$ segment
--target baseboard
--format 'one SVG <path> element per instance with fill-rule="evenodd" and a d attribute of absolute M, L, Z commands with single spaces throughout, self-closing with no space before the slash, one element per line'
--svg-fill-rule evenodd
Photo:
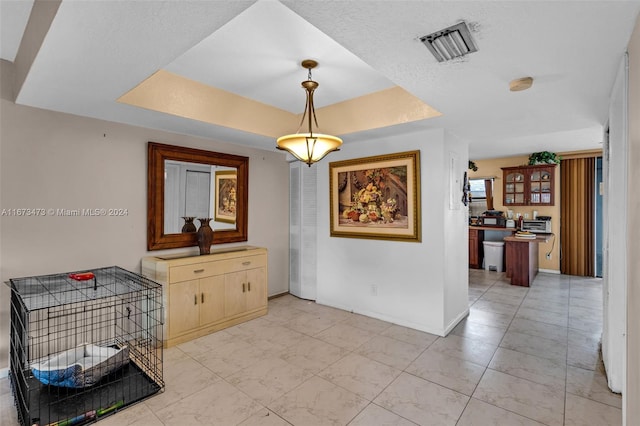
<path fill-rule="evenodd" d="M 447 335 L 442 333 L 445 330 L 425 326 L 424 324 L 412 322 L 379 313 L 374 311 L 354 309 L 345 305 L 324 301 L 326 300 L 316 300 L 317 304 L 331 307 L 355 314 L 363 315 L 369 317 L 416 330 L 443 337 Z M 464 316 L 468 315 L 468 308 Z"/>
<path fill-rule="evenodd" d="M 445 328 L 444 332 L 444 336 L 446 336 L 464 319 L 468 316 L 470 312 L 470 308 L 468 308 L 459 315 Z"/>
<path fill-rule="evenodd" d="M 279 293 L 272 295 L 268 296 L 268 300 L 270 300 L 285 296 L 291 293 L 287 292 L 289 291 L 284 291 L 286 292 Z"/>
<path fill-rule="evenodd" d="M 562 273 L 558 270 L 543 269 L 539 269 L 539 272 L 542 272 L 552 274 L 560 274 Z"/>

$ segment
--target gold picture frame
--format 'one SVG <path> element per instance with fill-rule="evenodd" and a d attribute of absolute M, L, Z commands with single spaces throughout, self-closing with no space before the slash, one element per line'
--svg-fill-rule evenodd
<path fill-rule="evenodd" d="M 330 181 L 330 236 L 335 237 L 375 239 L 412 242 L 421 242 L 420 175 L 420 150 L 375 156 L 334 162 L 329 163 Z"/>
<path fill-rule="evenodd" d="M 236 210 L 237 200 L 236 196 L 237 192 L 237 172 L 234 170 L 228 170 L 224 171 L 215 171 L 215 199 L 214 220 L 218 222 L 231 223 L 236 223 Z"/>

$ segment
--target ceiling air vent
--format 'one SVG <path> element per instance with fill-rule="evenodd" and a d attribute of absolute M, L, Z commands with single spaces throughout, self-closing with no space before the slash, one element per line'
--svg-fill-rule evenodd
<path fill-rule="evenodd" d="M 469 29 L 464 21 L 447 28 L 422 37 L 420 39 L 432 53 L 439 62 L 442 62 L 454 59 L 476 51 L 478 50 L 472 38 Z"/>

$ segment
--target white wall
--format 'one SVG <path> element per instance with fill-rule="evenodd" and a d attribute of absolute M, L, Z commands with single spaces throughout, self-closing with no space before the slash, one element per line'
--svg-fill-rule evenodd
<path fill-rule="evenodd" d="M 317 302 L 370 316 L 443 336 L 467 311 L 467 299 L 468 280 L 466 255 L 459 255 L 467 252 L 466 213 L 463 207 L 459 210 L 449 210 L 448 156 L 451 151 L 458 155 L 461 169 L 457 173 L 461 178 L 467 164 L 467 146 L 451 138 L 446 138 L 442 129 L 345 145 L 340 152 L 330 154 L 327 160 L 317 164 L 318 170 L 318 277 Z M 329 162 L 362 157 L 414 150 L 420 149 L 422 224 L 422 243 L 329 237 Z M 377 286 L 377 296 L 372 293 L 372 285 Z M 450 267 L 459 271 L 450 273 Z M 450 258 L 456 253 L 456 261 Z"/>
<path fill-rule="evenodd" d="M 625 312 L 624 308 L 626 275 L 626 247 L 627 229 L 626 225 L 627 169 L 628 146 L 627 137 L 627 71 L 625 58 L 620 65 L 610 102 L 609 115 L 610 134 L 608 148 L 608 157 L 606 151 L 603 169 L 603 180 L 606 188 L 603 197 L 603 222 L 605 226 L 603 238 L 603 276 L 604 280 L 603 293 L 603 324 L 602 347 L 603 359 L 607 373 L 609 387 L 616 392 L 621 392 L 623 384 L 623 358 L 625 343 Z"/>
<path fill-rule="evenodd" d="M 640 241 L 638 237 L 637 226 L 640 221 L 640 195 L 636 186 L 640 179 L 640 170 L 637 166 L 640 162 L 640 17 L 639 15 L 628 46 L 629 62 L 628 115 L 628 139 L 629 145 L 628 166 L 628 178 L 629 185 L 627 195 L 627 223 L 630 233 L 627 239 L 627 258 L 634 261 L 627 262 L 626 303 L 626 338 L 625 377 L 623 393 L 623 424 L 631 426 L 640 424 L 640 406 L 637 402 L 640 398 L 640 366 L 638 362 L 640 358 L 640 290 L 638 284 L 640 280 L 640 263 L 636 260 L 640 258 Z"/>
<path fill-rule="evenodd" d="M 455 160 L 454 180 L 446 194 L 446 198 L 450 197 L 457 207 L 452 209 L 449 202 L 445 202 L 442 232 L 444 233 L 444 250 L 445 256 L 444 281 L 445 299 L 444 324 L 447 334 L 458 323 L 460 319 L 468 313 L 468 237 L 468 208 L 462 204 L 462 192 L 464 172 L 468 170 L 468 144 L 448 132 L 445 135 L 445 150 L 448 160 Z"/>
<path fill-rule="evenodd" d="M 0 217 L 0 277 L 4 281 L 14 277 L 29 276 L 117 265 L 133 271 L 140 271 L 140 258 L 152 254 L 146 251 L 147 183 L 147 142 L 151 141 L 249 156 L 249 219 L 247 244 L 266 247 L 269 251 L 269 295 L 288 291 L 288 189 L 289 167 L 284 154 L 253 149 L 216 141 L 131 126 L 16 105 L 11 100 L 10 88 L 6 81 L 11 78 L 12 64 L 1 61 L 2 92 L 0 122 L 0 209 L 37 208 L 41 209 L 112 208 L 127 209 L 127 215 L 118 217 L 20 217 L 4 215 Z M 3 287 L 0 302 L 0 343 L 8 342 L 8 291 Z M 4 353 L 0 353 L 0 370 L 6 365 Z"/>

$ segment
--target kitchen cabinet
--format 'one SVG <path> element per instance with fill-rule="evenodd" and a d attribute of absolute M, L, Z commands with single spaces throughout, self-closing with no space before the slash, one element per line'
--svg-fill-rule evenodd
<path fill-rule="evenodd" d="M 503 168 L 503 204 L 505 207 L 514 206 L 553 206 L 555 201 L 554 192 L 554 185 L 555 165 L 533 165 L 527 166 L 507 167 Z"/>
<path fill-rule="evenodd" d="M 525 239 L 514 236 L 504 237 L 506 252 L 506 275 L 510 280 L 511 285 L 522 286 L 529 287 L 538 273 L 539 243 L 547 243 L 551 237 L 548 235 L 538 234 L 535 239 Z"/>
<path fill-rule="evenodd" d="M 469 268 L 480 269 L 482 268 L 483 258 L 483 250 L 484 230 L 477 229 L 469 227 Z"/>
<path fill-rule="evenodd" d="M 267 277 L 267 250 L 263 248 L 243 246 L 230 249 L 218 249 L 207 255 L 193 255 L 173 257 L 147 257 L 142 259 L 142 274 L 162 285 L 165 310 L 165 317 L 163 322 L 164 346 L 169 347 L 260 316 L 267 313 L 267 296 L 268 292 Z"/>

